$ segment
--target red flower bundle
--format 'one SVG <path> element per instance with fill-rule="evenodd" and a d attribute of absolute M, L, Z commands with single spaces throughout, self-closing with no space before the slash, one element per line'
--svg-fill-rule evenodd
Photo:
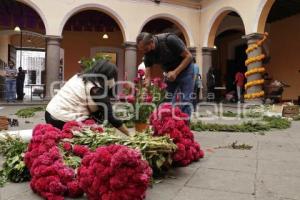
<path fill-rule="evenodd" d="M 172 138 L 174 142 L 177 146 L 177 150 L 172 156 L 174 164 L 181 166 L 186 166 L 194 161 L 196 161 L 204 157 L 204 152 L 200 149 L 200 145 L 194 141 L 194 137 L 186 121 L 182 120 L 188 116 L 180 110 L 180 109 L 176 107 L 172 107 L 172 105 L 168 104 L 163 104 L 159 109 L 152 113 L 150 117 L 150 123 L 152 124 L 154 131 L 154 135 L 161 136 L 167 134 Z"/>
<path fill-rule="evenodd" d="M 91 152 L 87 146 L 73 145 L 67 141 L 63 141 L 63 139 L 73 138 L 72 130 L 81 130 L 85 127 L 88 127 L 94 131 L 101 133 L 103 129 L 95 124 L 95 122 L 89 120 L 82 123 L 76 122 L 72 122 L 66 123 L 62 131 L 47 124 L 43 124 L 37 125 L 33 131 L 33 137 L 28 147 L 28 150 L 25 155 L 25 163 L 30 172 L 32 178 L 30 185 L 33 191 L 37 193 L 47 200 L 63 200 L 65 196 L 76 198 L 82 196 L 85 191 L 89 199 L 94 200 L 139 200 L 144 199 L 146 190 L 149 184 L 152 174 L 152 170 L 146 161 L 142 160 L 141 154 L 135 150 L 119 145 L 111 145 L 98 148 L 95 152 Z M 68 154 L 72 153 L 82 158 L 81 165 L 78 169 L 78 175 L 75 170 L 65 165 L 61 151 L 65 151 Z"/>
<path fill-rule="evenodd" d="M 75 178 L 75 174 L 74 170 L 64 165 L 63 159 L 57 146 L 58 143 L 63 137 L 60 130 L 46 124 L 45 125 L 37 125 L 33 131 L 33 137 L 28 147 L 28 150 L 25 155 L 25 163 L 30 172 L 32 178 L 30 185 L 33 191 L 37 193 L 46 199 L 51 200 L 59 200 L 64 199 L 64 196 L 74 197 L 78 197 L 83 194 L 83 190 L 79 186 L 78 182 Z"/>
<path fill-rule="evenodd" d="M 87 155 L 83 158 L 81 166 L 78 170 L 78 176 L 80 185 L 87 194 L 89 200 L 140 200 L 145 198 L 145 193 L 152 175 L 152 171 L 147 162 L 141 159 L 141 154 L 137 151 L 121 145 L 109 145 L 111 146 L 100 147 L 96 149 L 96 151 Z"/>

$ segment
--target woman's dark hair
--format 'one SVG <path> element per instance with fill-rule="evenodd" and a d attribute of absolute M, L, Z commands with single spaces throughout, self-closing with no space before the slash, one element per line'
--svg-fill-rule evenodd
<path fill-rule="evenodd" d="M 91 69 L 90 69 L 80 74 L 81 77 L 82 75 L 83 80 L 85 83 L 89 81 L 93 83 L 98 83 L 102 86 L 106 85 L 105 84 L 104 81 L 105 81 L 102 76 L 98 77 L 97 75 L 103 75 L 107 77 L 107 80 L 114 79 L 116 80 L 117 78 L 117 66 L 107 60 L 101 60 L 97 62 L 96 63 Z"/>

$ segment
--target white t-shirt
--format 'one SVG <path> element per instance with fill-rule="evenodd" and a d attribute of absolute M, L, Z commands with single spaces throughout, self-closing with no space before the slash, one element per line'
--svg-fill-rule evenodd
<path fill-rule="evenodd" d="M 145 72 L 145 65 L 143 61 L 138 67 L 138 70 L 144 70 Z"/>

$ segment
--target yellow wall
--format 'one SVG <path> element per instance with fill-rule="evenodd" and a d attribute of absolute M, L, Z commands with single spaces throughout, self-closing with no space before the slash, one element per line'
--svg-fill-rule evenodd
<path fill-rule="evenodd" d="M 65 80 L 69 79 L 72 76 L 80 71 L 80 68 L 78 62 L 83 56 L 87 58 L 91 56 L 91 48 L 96 47 L 113 47 L 122 48 L 123 40 L 121 32 L 118 32 L 108 33 L 109 39 L 106 40 L 102 38 L 103 33 L 93 32 L 64 32 L 62 41 L 61 46 L 64 50 L 64 55 L 65 61 L 64 66 L 65 74 Z"/>
<path fill-rule="evenodd" d="M 4 36 L 0 36 L 0 59 L 7 63 L 8 61 L 8 45 L 10 42 L 10 37 L 7 35 L 2 35 Z"/>
<path fill-rule="evenodd" d="M 300 96 L 300 58 L 299 54 L 300 46 L 300 28 L 299 24 L 300 20 L 300 14 L 292 17 L 279 21 L 272 23 L 270 27 L 270 38 L 271 44 L 270 49 L 271 61 L 267 69 L 269 73 L 273 78 L 291 85 L 291 87 L 285 89 L 284 94 L 284 99 L 298 99 L 298 96 Z"/>

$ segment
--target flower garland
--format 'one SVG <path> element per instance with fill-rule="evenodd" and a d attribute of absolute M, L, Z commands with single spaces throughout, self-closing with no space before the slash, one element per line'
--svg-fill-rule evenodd
<path fill-rule="evenodd" d="M 260 92 L 248 94 L 245 94 L 244 98 L 245 97 L 247 99 L 254 99 L 262 97 L 266 94 L 265 93 L 264 91 L 260 91 Z"/>
<path fill-rule="evenodd" d="M 251 64 L 252 63 L 261 61 L 266 58 L 265 57 L 265 56 L 266 55 L 263 54 L 253 57 L 248 58 L 245 62 L 246 67 L 247 66 Z"/>
<path fill-rule="evenodd" d="M 78 180 L 76 180 L 74 170 L 64 165 L 63 158 L 57 145 L 58 143 L 63 137 L 58 129 L 46 124 L 47 125 L 37 125 L 33 131 L 33 137 L 28 147 L 28 150 L 25 155 L 25 163 L 30 172 L 32 178 L 30 184 L 31 187 L 34 192 L 37 193 L 47 200 L 63 200 L 64 196 L 75 197 L 80 197 L 83 193 L 82 189 L 79 186 Z"/>
<path fill-rule="evenodd" d="M 262 39 L 256 42 L 258 43 L 254 44 L 253 44 L 249 46 L 246 50 L 246 52 L 247 54 L 253 51 L 259 47 L 262 46 L 262 45 L 266 40 L 267 39 L 269 34 L 266 32 L 265 32 L 263 36 L 263 39 Z"/>
<path fill-rule="evenodd" d="M 177 146 L 177 151 L 173 155 L 173 160 L 175 165 L 182 166 L 186 166 L 194 161 L 196 161 L 204 157 L 204 151 L 200 149 L 200 145 L 194 141 L 194 136 L 189 127 L 185 121 L 178 118 L 187 118 L 187 115 L 178 108 L 174 108 L 169 104 L 162 104 L 159 109 L 152 113 L 150 117 L 150 123 L 152 124 L 154 131 L 154 135 L 160 136 L 165 135 L 169 135 L 173 140 L 173 141 Z M 175 117 L 172 116 L 174 113 Z"/>
<path fill-rule="evenodd" d="M 128 199 L 139 200 L 144 198 L 146 190 L 152 174 L 152 172 L 147 162 L 142 160 L 140 153 L 135 150 L 120 145 L 104 146 L 93 152 L 86 146 L 72 144 L 64 141 L 73 137 L 72 131 L 90 127 L 90 129 L 101 134 L 103 131 L 102 127 L 97 126 L 93 120 L 88 120 L 83 123 L 75 122 L 66 123 L 62 131 L 47 124 L 41 124 L 36 126 L 33 131 L 33 135 L 24 159 L 25 163 L 31 174 L 31 180 L 30 185 L 33 191 L 48 200 L 63 200 L 65 196 L 74 198 L 82 196 L 85 191 L 90 199 L 95 200 L 109 199 L 114 200 Z M 129 173 L 132 179 L 127 178 Z M 79 166 L 78 173 L 75 172 Z M 70 159 L 72 155 L 75 159 Z"/>
<path fill-rule="evenodd" d="M 264 79 L 258 79 L 260 80 L 256 80 L 246 83 L 245 85 L 245 89 L 247 89 L 254 86 L 263 84 L 264 83 Z"/>
<path fill-rule="evenodd" d="M 141 154 L 135 150 L 129 148 L 121 145 L 111 145 L 97 148 L 96 151 L 84 157 L 81 167 L 78 170 L 79 183 L 82 188 L 86 188 L 87 197 L 91 200 L 140 200 L 145 198 L 145 192 L 149 184 L 152 171 L 147 162 L 141 159 Z"/>
<path fill-rule="evenodd" d="M 266 40 L 268 36 L 268 33 L 264 33 L 264 35 L 262 39 L 251 45 L 246 49 L 246 53 L 248 54 L 258 48 L 261 47 Z M 250 57 L 245 61 L 245 65 L 247 66 L 253 63 L 258 62 L 259 62 L 265 59 L 266 55 L 264 54 L 260 54 L 260 55 L 252 57 Z M 245 74 L 246 77 L 259 73 L 263 73 L 267 70 L 262 66 L 260 67 L 256 67 L 247 71 Z M 253 93 L 249 94 L 245 94 L 244 97 L 246 99 L 251 99 L 260 98 L 264 96 L 264 91 L 260 91 Z M 247 82 L 245 85 L 245 89 L 247 89 L 251 87 L 260 85 L 264 84 L 264 80 L 262 79 L 258 79 L 260 80 L 255 80 Z"/>
<path fill-rule="evenodd" d="M 248 77 L 254 74 L 259 73 L 263 73 L 267 70 L 263 67 L 256 67 L 258 68 L 254 68 L 250 70 L 245 73 L 245 76 Z"/>

